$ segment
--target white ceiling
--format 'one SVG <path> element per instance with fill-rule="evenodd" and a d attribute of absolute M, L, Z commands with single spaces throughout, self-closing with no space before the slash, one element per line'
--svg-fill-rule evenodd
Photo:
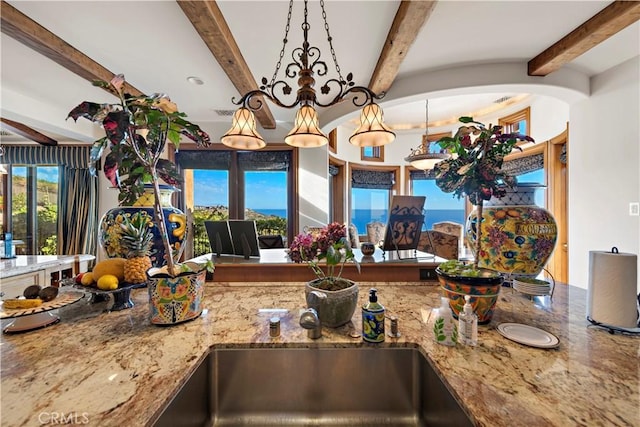
<path fill-rule="evenodd" d="M 162 92 L 169 94 L 189 119 L 208 129 L 220 129 L 230 124 L 230 118 L 218 115 L 214 110 L 234 110 L 231 99 L 239 94 L 175 1 L 7 1 L 13 6 L 114 73 L 124 73 L 127 81 L 145 93 Z M 457 66 L 506 62 L 527 62 L 608 5 L 608 1 L 452 1 L 440 0 L 407 54 L 396 80 Z M 110 95 L 45 57 L 2 33 L 1 38 L 2 116 L 31 126 L 50 136 L 88 141 L 95 138 L 77 123 L 63 121 L 67 112 L 84 100 L 99 102 L 114 100 Z M 326 0 L 326 10 L 335 50 L 343 75 L 352 72 L 357 84 L 368 84 L 400 1 L 370 1 Z M 282 43 L 288 6 L 286 1 L 217 1 L 255 80 L 272 76 Z M 565 66 L 592 76 L 638 55 L 640 51 L 640 23 L 636 22 Z M 445 96 L 430 99 L 430 122 L 450 119 L 485 108 L 501 97 L 522 95 L 526 101 L 526 93 L 494 92 L 481 94 Z M 390 125 L 400 127 L 422 127 L 425 119 L 425 103 L 414 100 L 385 107 L 385 118 Z M 317 1 L 309 4 L 310 43 L 320 48 L 328 66 L 332 64 Z M 301 40 L 302 1 L 295 1 L 288 46 L 297 47 Z M 278 123 L 287 129 L 296 112 L 269 105 Z M 27 99 L 35 105 L 31 114 L 20 111 L 17 105 Z M 197 76 L 205 82 L 200 86 L 188 82 L 188 76 Z M 291 57 L 288 49 L 284 57 L 280 77 Z M 212 134 L 215 141 L 221 134 Z"/>

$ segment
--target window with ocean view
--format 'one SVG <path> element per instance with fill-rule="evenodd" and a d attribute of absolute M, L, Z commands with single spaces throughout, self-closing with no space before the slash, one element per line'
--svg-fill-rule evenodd
<path fill-rule="evenodd" d="M 438 187 L 433 179 L 423 179 L 421 180 L 412 180 L 412 195 L 417 196 L 426 196 L 424 211 L 425 211 L 425 221 L 423 227 L 424 230 L 431 229 L 434 223 L 445 221 L 452 221 L 460 224 L 464 224 L 466 220 L 464 199 L 455 198 L 452 193 L 445 193 Z"/>
<path fill-rule="evenodd" d="M 356 227 L 359 234 L 366 234 L 366 224 L 376 220 L 386 224 L 388 218 L 388 214 L 390 199 L 390 191 L 385 189 L 376 189 L 352 188 L 351 221 Z"/>
<path fill-rule="evenodd" d="M 211 251 L 204 224 L 205 221 L 236 219 L 255 220 L 258 235 L 282 235 L 285 241 L 289 232 L 290 196 L 291 188 L 290 151 L 239 152 L 223 151 L 191 151 L 183 150 L 177 154 L 178 163 L 183 167 L 185 178 L 185 206 L 193 210 L 194 220 L 194 255 L 197 256 Z"/>

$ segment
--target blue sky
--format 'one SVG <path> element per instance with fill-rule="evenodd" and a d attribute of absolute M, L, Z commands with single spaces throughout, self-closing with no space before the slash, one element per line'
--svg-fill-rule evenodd
<path fill-rule="evenodd" d="M 37 178 L 43 180 L 56 183 L 58 182 L 58 166 L 41 166 L 37 168 Z M 13 175 L 25 177 L 26 175 L 26 167 L 15 167 L 15 165 L 12 169 L 12 173 Z"/>
<path fill-rule="evenodd" d="M 259 171 L 261 172 L 245 172 L 246 190 L 245 199 L 245 207 L 255 210 L 266 209 L 286 209 L 287 205 L 286 172 Z M 194 204 L 200 206 L 208 206 L 219 205 L 228 206 L 228 175 L 227 171 L 211 170 L 194 170 Z"/>

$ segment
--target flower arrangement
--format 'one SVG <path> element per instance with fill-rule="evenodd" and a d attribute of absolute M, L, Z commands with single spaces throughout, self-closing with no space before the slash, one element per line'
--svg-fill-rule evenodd
<path fill-rule="evenodd" d="M 507 175 L 501 170 L 504 158 L 515 149 L 521 149 L 515 145 L 519 140 L 534 141 L 531 137 L 520 133 L 502 133 L 502 126 L 492 125 L 486 126 L 470 117 L 460 117 L 459 121 L 463 123 L 453 137 L 444 137 L 437 142 L 443 149 L 449 151 L 453 156 L 436 164 L 434 168 L 435 181 L 439 188 L 446 192 L 452 193 L 459 198 L 467 196 L 471 204 L 477 206 L 477 217 L 482 219 L 483 211 L 483 202 L 494 197 L 502 197 L 506 194 L 505 186 L 512 187 L 516 185 L 517 181 L 515 177 Z M 482 227 L 478 226 L 477 231 L 475 254 L 481 253 Z M 474 267 L 477 268 L 479 257 L 475 256 Z"/>
<path fill-rule="evenodd" d="M 319 289 L 330 290 L 340 290 L 352 284 L 341 277 L 345 263 L 350 261 L 354 262 L 359 271 L 360 265 L 355 259 L 353 252 L 346 238 L 346 225 L 334 222 L 329 224 L 317 232 L 309 233 L 302 233 L 295 236 L 288 251 L 289 258 L 296 263 L 306 262 L 314 273 L 320 283 L 316 285 Z M 324 263 L 325 269 L 321 268 Z"/>
<path fill-rule="evenodd" d="M 118 97 L 118 102 L 101 104 L 85 101 L 73 109 L 68 116 L 76 120 L 81 117 L 102 125 L 106 135 L 94 142 L 91 152 L 91 173 L 96 174 L 96 163 L 101 159 L 105 148 L 109 147 L 110 151 L 104 159 L 103 170 L 106 177 L 119 191 L 119 203 L 135 202 L 143 193 L 145 183 L 152 183 L 155 198 L 154 207 L 154 221 L 160 232 L 165 249 L 168 272 L 172 275 L 178 274 L 184 267 L 176 268 L 160 201 L 159 180 L 173 186 L 180 184 L 181 180 L 175 164 L 161 157 L 169 140 L 178 149 L 180 142 L 180 138 L 182 134 L 203 148 L 211 144 L 210 137 L 197 125 L 185 120 L 186 114 L 179 112 L 177 106 L 164 94 L 143 95 L 133 96 L 124 92 L 126 78 L 122 74 L 114 76 L 110 82 L 94 80 L 93 85 L 107 89 Z M 210 271 L 213 267 L 208 263 L 207 267 Z"/>

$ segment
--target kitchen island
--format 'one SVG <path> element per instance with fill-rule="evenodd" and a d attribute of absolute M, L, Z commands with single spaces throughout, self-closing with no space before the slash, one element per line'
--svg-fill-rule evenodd
<path fill-rule="evenodd" d="M 51 424 L 52 417 L 62 414 L 73 423 L 94 426 L 145 426 L 153 423 L 212 347 L 412 347 L 424 353 L 473 421 L 480 426 L 640 426 L 640 338 L 613 334 L 589 326 L 585 318 L 586 290 L 559 284 L 551 302 L 548 297 L 532 300 L 508 288 L 503 288 L 492 323 L 479 327 L 479 345 L 475 347 L 446 347 L 433 342 L 431 309 L 439 305 L 440 288 L 432 282 L 360 283 L 360 302 L 364 303 L 369 287 L 376 287 L 381 303 L 387 307 L 387 315 L 398 317 L 400 338 L 387 338 L 383 344 L 364 344 L 362 338 L 352 338 L 349 332 L 360 329 L 360 310 L 354 314 L 353 324 L 336 329 L 324 329 L 322 338 L 312 341 L 298 324 L 299 310 L 305 306 L 303 283 L 210 283 L 206 286 L 203 315 L 196 320 L 170 327 L 160 327 L 149 324 L 146 289 L 133 290 L 132 295 L 135 305 L 132 309 L 103 313 L 105 303 L 91 304 L 85 300 L 60 310 L 63 322 L 54 328 L 1 337 L 1 426 L 6 427 Z M 510 341 L 498 333 L 495 326 L 505 322 L 523 323 L 546 330 L 559 338 L 560 346 L 550 349 L 532 348 Z M 281 320 L 281 335 L 274 339 L 269 337 L 269 318 L 274 315 L 259 309 L 287 309 Z"/>

